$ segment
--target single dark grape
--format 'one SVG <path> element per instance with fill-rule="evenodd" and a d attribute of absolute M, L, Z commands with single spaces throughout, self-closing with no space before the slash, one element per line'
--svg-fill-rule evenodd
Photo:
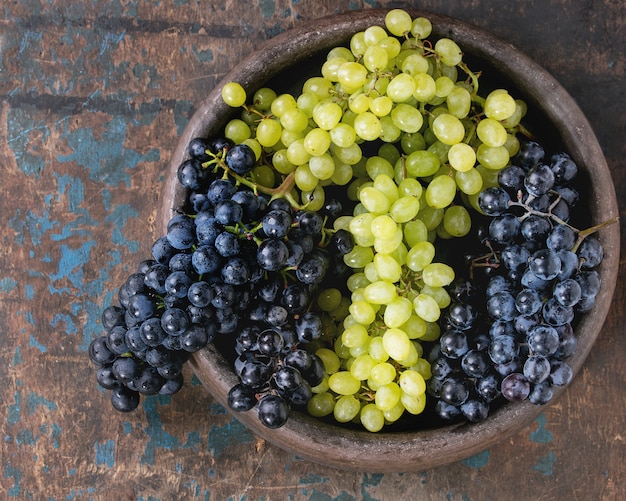
<path fill-rule="evenodd" d="M 541 324 L 532 328 L 527 335 L 527 340 L 529 347 L 534 354 L 546 357 L 551 356 L 557 349 L 559 345 L 559 338 L 556 330 L 551 325 Z"/>
<path fill-rule="evenodd" d="M 455 329 L 453 330 L 448 330 L 441 334 L 439 342 L 441 353 L 448 358 L 457 359 L 461 357 L 469 351 L 469 345 L 466 333 L 460 330 Z"/>
<path fill-rule="evenodd" d="M 177 177 L 180 184 L 185 188 L 192 190 L 199 190 L 202 186 L 206 179 L 206 172 L 202 165 L 201 161 L 195 158 L 190 158 L 181 163 L 177 171 Z"/>
<path fill-rule="evenodd" d="M 215 179 L 210 184 L 206 192 L 209 202 L 214 206 L 222 201 L 231 199 L 237 191 L 237 189 L 233 182 L 228 179 Z"/>
<path fill-rule="evenodd" d="M 547 194 L 550 189 L 554 186 L 555 178 L 554 173 L 547 164 L 539 163 L 530 168 L 524 180 L 524 185 L 527 191 L 534 196 L 541 196 Z"/>
<path fill-rule="evenodd" d="M 230 388 L 227 398 L 228 405 L 233 410 L 240 412 L 248 411 L 254 407 L 257 403 L 255 390 L 240 383 Z"/>
<path fill-rule="evenodd" d="M 126 384 L 140 376 L 142 370 L 137 360 L 131 357 L 118 357 L 112 365 L 112 371 L 118 381 L 124 384 Z"/>
<path fill-rule="evenodd" d="M 106 337 L 100 336 L 91 341 L 88 352 L 90 360 L 97 366 L 103 366 L 112 363 L 116 358 L 116 354 L 110 350 L 106 341 Z"/>
<path fill-rule="evenodd" d="M 112 305 L 107 307 L 102 311 L 101 318 L 102 325 L 105 330 L 108 330 L 115 326 L 124 325 L 124 308 L 118 306 Z"/>
<path fill-rule="evenodd" d="M 209 149 L 209 142 L 206 138 L 200 137 L 196 137 L 189 142 L 187 146 L 187 151 L 190 156 L 202 162 L 206 162 L 210 160 L 211 156 L 207 152 Z"/>
<path fill-rule="evenodd" d="M 130 389 L 125 386 L 119 386 L 112 389 L 110 398 L 112 406 L 117 410 L 121 412 L 130 412 L 134 410 L 138 407 L 140 399 L 139 392 Z"/>
<path fill-rule="evenodd" d="M 213 324 L 202 325 L 194 324 L 189 327 L 180 337 L 180 342 L 182 349 L 191 353 L 195 352 L 205 347 L 210 342 L 212 342 L 215 336 L 215 325 Z"/>
<path fill-rule="evenodd" d="M 261 222 L 263 231 L 268 237 L 281 238 L 285 237 L 289 231 L 293 220 L 290 212 L 280 209 L 273 209 L 266 213 Z"/>
<path fill-rule="evenodd" d="M 225 160 L 229 168 L 235 173 L 243 176 L 250 172 L 254 167 L 256 163 L 256 158 L 253 150 L 247 144 L 238 144 L 232 147 L 226 152 Z"/>
<path fill-rule="evenodd" d="M 544 405 L 552 399 L 553 395 L 553 389 L 551 385 L 548 381 L 545 381 L 537 384 L 534 384 L 530 393 L 529 392 L 528 400 L 534 404 L 539 405 Z"/>
<path fill-rule="evenodd" d="M 220 255 L 213 247 L 206 245 L 201 245 L 192 253 L 192 263 L 195 271 L 200 275 L 209 275 L 214 273 L 220 269 L 222 261 Z"/>
<path fill-rule="evenodd" d="M 483 401 L 479 399 L 474 398 L 468 400 L 462 404 L 461 404 L 460 408 L 463 415 L 469 422 L 473 422 L 475 423 L 484 421 L 488 417 L 489 411 L 489 406 Z"/>
<path fill-rule="evenodd" d="M 519 373 L 511 373 L 502 380 L 501 387 L 501 394 L 508 400 L 514 402 L 520 402 L 529 397 L 531 385 L 524 375 Z"/>
<path fill-rule="evenodd" d="M 258 417 L 261 423 L 267 427 L 273 429 L 279 428 L 285 424 L 288 418 L 289 412 L 289 407 L 286 401 L 282 397 L 272 394 L 268 394 L 263 396 L 258 403 Z"/>
<path fill-rule="evenodd" d="M 495 187 L 490 187 L 481 192 L 478 197 L 478 205 L 484 213 L 490 216 L 498 216 L 508 211 L 511 200 L 509 195 L 503 188 Z"/>
<path fill-rule="evenodd" d="M 552 280 L 557 277 L 561 269 L 561 262 L 556 252 L 550 249 L 540 249 L 531 255 L 529 262 L 529 270 L 538 278 L 542 280 Z"/>
<path fill-rule="evenodd" d="M 587 270 L 592 269 L 599 265 L 602 261 L 604 254 L 602 245 L 598 239 L 592 236 L 591 236 L 584 239 L 580 245 L 577 252 L 580 260 L 581 268 Z"/>
<path fill-rule="evenodd" d="M 440 399 L 449 404 L 458 406 L 464 403 L 470 397 L 470 387 L 468 382 L 464 379 L 454 377 L 450 377 L 443 381 L 439 390 Z"/>
<path fill-rule="evenodd" d="M 160 323 L 162 330 L 168 335 L 182 335 L 188 327 L 190 323 L 187 315 L 184 310 L 174 307 L 165 310 L 161 316 Z"/>
<path fill-rule="evenodd" d="M 227 225 L 231 226 L 236 224 L 242 220 L 243 216 L 243 209 L 235 200 L 230 199 L 220 201 L 215 205 L 214 212 L 214 216 L 217 221 L 223 225 Z"/>

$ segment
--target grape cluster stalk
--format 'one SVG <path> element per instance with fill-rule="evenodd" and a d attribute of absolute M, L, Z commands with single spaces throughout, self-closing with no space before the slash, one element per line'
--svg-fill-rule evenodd
<path fill-rule="evenodd" d="M 571 376 L 565 360 L 575 350 L 574 315 L 590 310 L 600 285 L 595 268 L 603 258 L 599 240 L 592 235 L 597 228 L 580 231 L 569 225 L 570 211 L 579 197 L 573 183 L 578 168 L 565 152 L 546 159 L 543 145 L 525 138 L 526 103 L 502 88 L 480 89 L 480 73 L 468 68 L 458 43 L 447 37 L 431 40 L 431 21 L 392 8 L 381 26 L 374 25 L 353 35 L 348 45 L 330 48 L 320 69 L 292 94 L 261 87 L 251 97 L 238 82 L 226 82 L 220 91 L 224 102 L 239 112 L 216 138 L 194 138 L 187 147 L 188 157 L 178 168 L 178 180 L 187 193 L 186 204 L 173 215 L 165 235 L 155 242 L 151 255 L 119 290 L 119 305 L 107 307 L 102 314 L 105 335 L 92 341 L 90 357 L 97 367 L 97 383 L 110 390 L 113 407 L 126 412 L 138 407 L 140 394 L 173 393 L 182 387 L 182 367 L 190 354 L 214 342 L 231 362 L 240 382 L 228 393 L 228 405 L 237 412 L 255 409 L 262 424 L 279 429 L 293 407 L 320 418 L 377 431 L 428 411 L 430 419 L 481 421 L 500 400 L 548 402 L 552 385 L 566 385 Z M 486 252 L 458 262 L 467 240 L 485 245 Z"/>

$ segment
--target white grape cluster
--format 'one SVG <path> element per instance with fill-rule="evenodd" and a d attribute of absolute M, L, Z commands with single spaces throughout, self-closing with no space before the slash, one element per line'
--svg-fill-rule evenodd
<path fill-rule="evenodd" d="M 360 422 L 367 430 L 378 431 L 405 413 L 420 414 L 426 405 L 426 380 L 431 377 L 429 364 L 423 357 L 422 342 L 438 339 L 440 313 L 451 301 L 445 288 L 454 280 L 454 269 L 436 260 L 434 241 L 467 235 L 471 228 L 471 216 L 466 206 L 478 209 L 477 196 L 485 187 L 497 185 L 497 174 L 520 148 L 515 133 L 526 110 L 524 102 L 514 98 L 504 89 L 495 89 L 482 98 L 478 92 L 478 75 L 467 68 L 459 44 L 446 37 L 430 42 L 431 22 L 423 17 L 413 19 L 405 10 L 395 9 L 387 13 L 384 27 L 375 25 L 353 35 L 348 47 L 335 47 L 328 52 L 319 75 L 306 80 L 299 94 L 278 94 L 267 86 L 255 92 L 251 105 L 246 105 L 246 91 L 234 81 L 222 86 L 223 100 L 232 107 L 244 107 L 241 117 L 229 121 L 224 132 L 227 139 L 250 146 L 260 162 L 251 174 L 256 184 L 272 188 L 277 186 L 311 211 L 324 207 L 326 186 L 345 186 L 347 197 L 355 203 L 353 214 L 336 219 L 334 229 L 346 229 L 354 236 L 355 246 L 343 259 L 354 271 L 347 283 L 348 299 L 323 290 L 320 306 L 328 312 L 344 311 L 334 338 L 327 346 L 318 347 L 316 354 L 324 361 L 327 375 L 310 400 L 308 410 L 313 416 L 333 415 L 338 422 Z"/>

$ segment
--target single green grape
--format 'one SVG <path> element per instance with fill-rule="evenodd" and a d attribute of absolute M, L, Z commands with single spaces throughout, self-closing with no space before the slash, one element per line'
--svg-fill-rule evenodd
<path fill-rule="evenodd" d="M 432 263 L 432 262 L 422 269 L 422 279 L 426 285 L 433 287 L 443 287 L 451 284 L 455 276 L 454 269 L 450 266 L 444 263 Z"/>
<path fill-rule="evenodd" d="M 388 52 L 384 48 L 379 45 L 370 45 L 366 49 L 362 59 L 362 63 L 369 71 L 374 72 L 378 72 L 383 70 L 387 66 L 389 58 Z"/>
<path fill-rule="evenodd" d="M 492 118 L 485 118 L 479 122 L 476 128 L 476 134 L 483 144 L 490 147 L 497 147 L 502 146 L 506 143 L 508 135 L 506 130 L 500 122 Z"/>
<path fill-rule="evenodd" d="M 368 302 L 363 299 L 352 301 L 349 308 L 350 314 L 356 321 L 362 325 L 368 326 L 373 323 L 376 317 L 376 309 Z"/>
<path fill-rule="evenodd" d="M 391 9 L 385 16 L 385 25 L 387 30 L 393 35 L 401 37 L 410 32 L 413 25 L 413 21 L 410 14 L 406 11 L 402 9 Z"/>
<path fill-rule="evenodd" d="M 416 88 L 416 84 L 415 80 L 410 74 L 400 73 L 390 81 L 386 91 L 388 97 L 395 103 L 401 103 L 409 99 L 413 94 Z"/>
<path fill-rule="evenodd" d="M 436 96 L 437 86 L 434 79 L 430 74 L 426 73 L 418 73 L 414 78 L 416 86 L 413 96 L 417 101 L 421 103 L 425 103 L 429 102 Z"/>
<path fill-rule="evenodd" d="M 448 148 L 447 155 L 448 161 L 455 170 L 461 172 L 466 172 L 475 166 L 476 162 L 476 154 L 473 148 L 469 145 L 465 143 L 456 143 Z"/>
<path fill-rule="evenodd" d="M 441 314 L 441 311 L 435 299 L 428 295 L 420 292 L 416 297 L 413 302 L 415 313 L 420 317 L 427 322 L 436 322 L 439 318 Z"/>
<path fill-rule="evenodd" d="M 485 144 L 481 144 L 477 149 L 476 153 L 478 162 L 483 166 L 489 169 L 496 170 L 500 170 L 508 165 L 510 158 L 509 152 L 503 145 L 495 147 L 490 147 Z"/>
<path fill-rule="evenodd" d="M 445 209 L 443 220 L 443 225 L 448 234 L 454 237 L 462 237 L 468 234 L 471 228 L 471 217 L 466 208 L 462 205 L 454 205 Z"/>
<path fill-rule="evenodd" d="M 383 319 L 386 326 L 390 328 L 396 328 L 401 329 L 404 324 L 409 321 L 413 311 L 413 306 L 411 301 L 404 297 L 398 296 L 387 305 L 384 312 Z"/>
<path fill-rule="evenodd" d="M 432 179 L 425 191 L 425 199 L 428 205 L 434 208 L 443 209 L 451 204 L 456 194 L 456 184 L 454 178 L 447 175 L 439 175 Z"/>
<path fill-rule="evenodd" d="M 223 100 L 228 106 L 236 108 L 244 105 L 246 101 L 247 97 L 246 92 L 242 86 L 242 85 L 236 82 L 229 82 L 224 84 L 221 90 L 221 95 Z"/>
<path fill-rule="evenodd" d="M 397 383 L 392 382 L 378 388 L 375 397 L 375 404 L 377 408 L 383 411 L 387 411 L 393 408 L 400 401 L 401 393 L 402 393 Z"/>
<path fill-rule="evenodd" d="M 285 93 L 276 97 L 272 102 L 270 108 L 272 115 L 279 118 L 282 116 L 283 112 L 287 110 L 296 108 L 296 101 L 292 94 Z"/>
<path fill-rule="evenodd" d="M 419 372 L 409 369 L 402 372 L 398 378 L 398 385 L 402 391 L 408 395 L 411 395 L 415 397 L 422 395 L 426 392 L 426 382 L 423 377 Z"/>
<path fill-rule="evenodd" d="M 378 117 L 369 111 L 366 111 L 358 114 L 355 118 L 353 126 L 358 137 L 366 141 L 373 141 L 379 138 L 382 131 L 382 126 Z"/>
<path fill-rule="evenodd" d="M 373 260 L 373 251 L 371 247 L 366 247 L 355 245 L 353 249 L 343 257 L 345 264 L 352 268 L 363 268 L 365 265 Z"/>
<path fill-rule="evenodd" d="M 316 156 L 312 156 L 309 160 L 309 168 L 313 176 L 314 176 L 319 180 L 325 180 L 330 179 L 333 175 L 335 171 L 335 163 L 333 159 L 330 154 L 326 153 Z"/>
<path fill-rule="evenodd" d="M 295 172 L 295 183 L 298 188 L 303 191 L 311 191 L 318 185 L 319 179 L 312 173 L 308 163 L 297 166 Z"/>
<path fill-rule="evenodd" d="M 372 367 L 377 363 L 371 356 L 369 353 L 369 346 L 368 348 L 368 353 L 364 353 L 355 358 L 350 367 L 350 371 L 354 377 L 361 381 L 364 381 L 368 379 L 370 375 Z"/>
<path fill-rule="evenodd" d="M 496 89 L 488 94 L 484 103 L 483 110 L 486 116 L 499 121 L 508 119 L 516 112 L 517 104 L 513 97 L 509 95 L 507 91 L 503 89 Z"/>
<path fill-rule="evenodd" d="M 347 93 L 352 93 L 364 85 L 367 79 L 368 71 L 366 67 L 356 61 L 350 62 L 349 61 L 342 64 L 337 71 L 337 76 L 338 82 Z"/>
<path fill-rule="evenodd" d="M 415 178 L 432 176 L 434 174 L 439 170 L 441 164 L 438 156 L 431 152 L 426 150 L 419 150 L 409 153 L 404 160 L 404 166 L 408 174 Z"/>
<path fill-rule="evenodd" d="M 249 125 L 241 119 L 231 119 L 226 125 L 224 129 L 224 136 L 229 139 L 238 144 L 249 138 L 251 135 L 251 131 Z"/>
<path fill-rule="evenodd" d="M 483 189 L 483 179 L 477 168 L 473 167 L 465 171 L 460 171 L 455 173 L 455 181 L 460 191 L 468 195 L 476 195 Z"/>
<path fill-rule="evenodd" d="M 320 100 L 325 98 L 331 97 L 331 93 L 334 88 L 332 82 L 325 78 L 320 76 L 313 76 L 306 80 L 303 85 L 302 90 L 302 94 L 311 93 L 315 94 Z"/>
<path fill-rule="evenodd" d="M 352 395 L 341 395 L 334 404 L 333 415 L 336 420 L 341 423 L 347 423 L 353 420 L 359 413 L 361 409 L 361 406 L 357 398 Z"/>
<path fill-rule="evenodd" d="M 417 415 L 421 414 L 424 410 L 426 405 L 426 393 L 417 396 L 406 394 L 408 393 L 403 392 L 401 396 L 401 402 L 404 407 L 406 411 L 412 414 Z"/>
<path fill-rule="evenodd" d="M 339 371 L 330 375 L 328 383 L 331 390 L 340 395 L 353 395 L 358 392 L 361 386 L 361 382 L 348 371 Z"/>
<path fill-rule="evenodd" d="M 420 339 L 426 334 L 427 330 L 427 325 L 425 321 L 414 313 L 412 313 L 408 320 L 400 327 L 407 335 L 411 340 Z"/>
<path fill-rule="evenodd" d="M 307 403 L 307 411 L 311 416 L 320 418 L 332 414 L 335 406 L 335 400 L 332 394 L 325 392 L 314 393 L 311 398 Z"/>
<path fill-rule="evenodd" d="M 394 169 L 390 162 L 384 158 L 380 156 L 374 155 L 366 159 L 365 165 L 366 171 L 370 179 L 372 180 L 376 179 L 379 175 L 385 175 L 389 177 L 393 177 Z"/>
<path fill-rule="evenodd" d="M 285 130 L 296 132 L 302 132 L 307 128 L 308 124 L 308 119 L 307 114 L 303 110 L 298 107 L 290 108 L 284 111 L 280 118 L 280 123 Z"/>
<path fill-rule="evenodd" d="M 372 99 L 370 99 L 369 108 L 372 113 L 378 117 L 384 117 L 389 114 L 392 110 L 394 104 L 392 100 L 389 96 L 379 96 Z"/>
<path fill-rule="evenodd" d="M 457 66 L 462 60 L 463 53 L 457 43 L 451 39 L 445 37 L 438 40 L 435 44 L 434 48 L 435 52 L 440 58 L 443 63 L 448 66 Z"/>
<path fill-rule="evenodd" d="M 432 263 L 435 255 L 435 248 L 433 244 L 426 240 L 418 242 L 409 249 L 406 259 L 406 266 L 413 271 L 421 271 L 427 266 Z"/>
<path fill-rule="evenodd" d="M 331 100 L 325 100 L 320 102 L 314 107 L 312 117 L 320 129 L 329 130 L 336 126 L 340 121 L 344 112 L 339 105 Z"/>
<path fill-rule="evenodd" d="M 304 138 L 303 143 L 305 150 L 312 156 L 317 156 L 322 155 L 327 152 L 331 144 L 331 140 L 329 132 L 321 128 L 314 128 L 308 132 Z"/>
<path fill-rule="evenodd" d="M 367 285 L 364 289 L 364 297 L 366 301 L 375 304 L 389 304 L 397 295 L 396 288 L 393 283 L 385 280 L 380 280 Z"/>
<path fill-rule="evenodd" d="M 374 255 L 373 263 L 378 279 L 388 281 L 394 283 L 399 281 L 402 273 L 402 268 L 400 263 L 391 255 L 382 253 L 378 253 Z"/>
<path fill-rule="evenodd" d="M 365 429 L 371 432 L 378 432 L 383 428 L 385 420 L 383 412 L 373 404 L 365 404 L 361 410 L 359 416 L 360 416 L 360 420 Z"/>
<path fill-rule="evenodd" d="M 260 111 L 266 111 L 270 110 L 271 104 L 277 96 L 276 92 L 272 89 L 268 87 L 263 87 L 254 92 L 252 103 L 255 108 Z"/>
<path fill-rule="evenodd" d="M 420 111 L 416 107 L 403 103 L 398 103 L 391 111 L 391 118 L 394 124 L 404 133 L 415 133 L 419 132 L 423 124 L 423 117 Z"/>
<path fill-rule="evenodd" d="M 281 137 L 282 128 L 278 120 L 270 118 L 266 118 L 259 121 L 256 131 L 256 140 L 264 147 L 271 147 L 280 141 Z"/>
<path fill-rule="evenodd" d="M 399 198 L 399 199 L 393 202 L 389 210 L 392 219 L 397 223 L 404 223 L 408 222 L 418 215 L 420 204 L 419 199 L 412 195 L 408 195 Z"/>
<path fill-rule="evenodd" d="M 460 120 L 456 117 L 448 113 L 440 113 L 433 121 L 432 126 L 432 130 L 437 139 L 443 143 L 450 146 L 461 142 L 465 135 L 465 128 Z"/>

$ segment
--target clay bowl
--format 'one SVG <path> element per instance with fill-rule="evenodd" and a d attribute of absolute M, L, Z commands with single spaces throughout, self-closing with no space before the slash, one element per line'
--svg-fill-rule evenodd
<path fill-rule="evenodd" d="M 523 428 L 546 408 L 524 403 L 505 405 L 491 414 L 485 422 L 405 431 L 372 433 L 328 424 L 299 412 L 292 412 L 286 426 L 273 430 L 266 428 L 258 421 L 255 410 L 233 415 L 251 431 L 275 445 L 302 458 L 336 468 L 372 472 L 392 472 L 419 471 L 461 460 L 486 449 Z M 561 143 L 588 177 L 589 191 L 585 195 L 590 223 L 595 224 L 618 216 L 618 211 L 613 183 L 600 147 L 586 118 L 568 93 L 543 69 L 508 43 L 484 31 L 450 18 L 430 13 L 411 11 L 413 16 L 424 15 L 433 22 L 433 36 L 449 36 L 458 42 L 467 57 L 474 58 L 485 72 L 503 78 L 506 85 L 526 101 L 542 136 Z M 247 57 L 223 78 L 223 82 L 238 81 L 247 89 L 249 95 L 269 81 L 275 90 L 286 81 L 296 83 L 318 71 L 321 65 L 312 62 L 333 47 L 347 42 L 352 34 L 373 24 L 384 25 L 385 10 L 367 10 L 337 15 L 301 25 L 268 41 L 256 52 Z M 222 103 L 219 85 L 212 90 L 191 119 L 174 151 L 166 178 L 161 202 L 160 223 L 163 234 L 173 209 L 184 204 L 185 192 L 177 186 L 176 169 L 186 157 L 185 147 L 193 137 L 218 135 L 232 114 L 232 110 Z M 599 233 L 606 254 L 600 269 L 603 285 L 595 309 L 588 313 L 577 326 L 579 349 L 569 360 L 575 373 L 579 371 L 592 347 L 607 316 L 616 281 L 619 255 L 619 225 L 613 224 Z M 227 361 L 212 345 L 191 356 L 192 369 L 213 397 L 227 408 L 227 392 L 238 381 Z M 558 388 L 552 401 L 556 400 L 565 389 Z"/>

